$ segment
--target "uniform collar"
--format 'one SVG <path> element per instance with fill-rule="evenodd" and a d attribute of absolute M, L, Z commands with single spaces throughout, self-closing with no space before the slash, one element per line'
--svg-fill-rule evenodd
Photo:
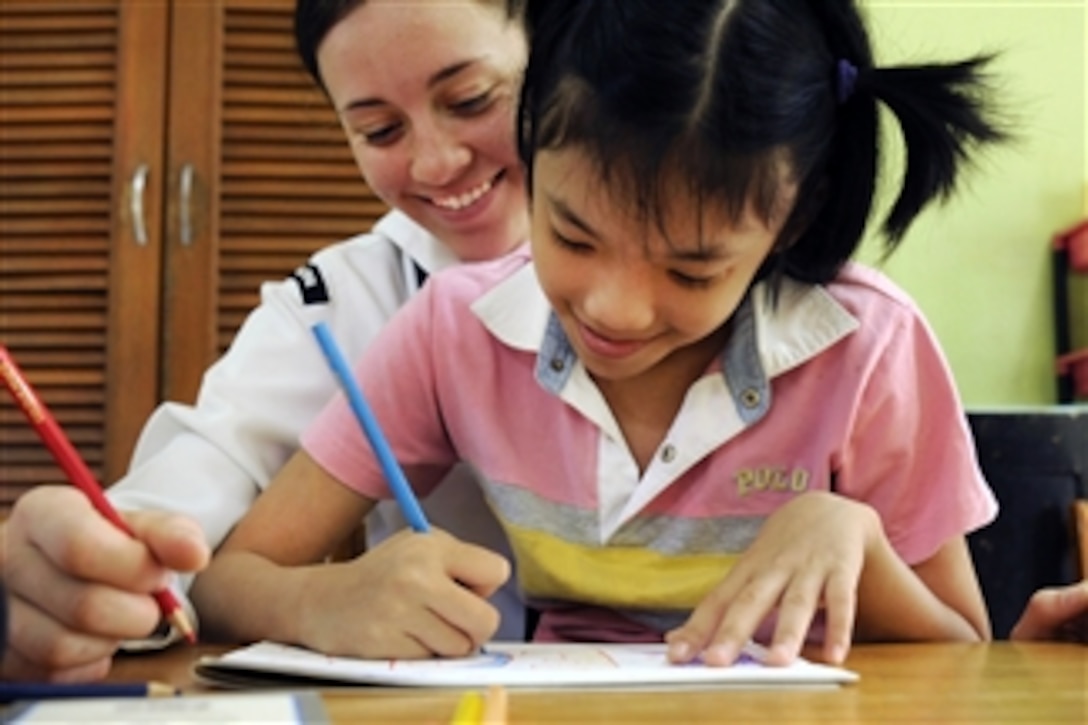
<path fill-rule="evenodd" d="M 824 287 L 784 279 L 775 305 L 770 304 L 764 283 L 757 284 L 743 300 L 732 321 L 733 331 L 718 358 L 739 416 L 748 426 L 762 418 L 771 406 L 770 380 L 806 362 L 856 330 L 860 323 Z M 535 376 L 542 386 L 559 396 L 573 373 L 581 364 L 541 289 L 532 264 L 526 264 L 476 301 L 471 308 L 492 334 L 508 347 L 537 354 Z"/>
<path fill-rule="evenodd" d="M 374 226 L 375 232 L 390 239 L 405 252 L 418 267 L 428 274 L 432 274 L 446 268 L 456 265 L 459 261 L 450 249 L 425 229 L 399 210 L 392 210 L 381 218 Z"/>

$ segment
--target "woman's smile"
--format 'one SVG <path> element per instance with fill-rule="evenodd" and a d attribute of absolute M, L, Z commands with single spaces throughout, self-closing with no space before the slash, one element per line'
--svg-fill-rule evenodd
<path fill-rule="evenodd" d="M 488 179 L 474 187 L 457 194 L 444 196 L 434 195 L 430 198 L 433 204 L 445 210 L 458 211 L 466 209 L 479 200 L 493 188 L 497 180 L 501 177 L 501 173 L 493 178 Z"/>

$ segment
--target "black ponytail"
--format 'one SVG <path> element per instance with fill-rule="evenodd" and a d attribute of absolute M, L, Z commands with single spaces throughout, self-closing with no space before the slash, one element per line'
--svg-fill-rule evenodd
<path fill-rule="evenodd" d="M 906 169 L 893 206 L 881 226 L 891 252 L 917 216 L 931 201 L 944 199 L 954 190 L 960 171 L 976 147 L 1005 139 L 993 116 L 984 71 L 992 58 L 984 56 L 956 63 L 876 68 L 868 32 L 855 0 L 524 0 L 531 49 L 518 118 L 519 154 L 528 168 L 540 149 L 575 145 L 592 157 L 606 182 L 608 169 L 616 169 L 630 184 L 640 209 L 654 211 L 669 192 L 667 179 L 686 178 L 697 197 L 735 214 L 753 202 L 756 213 L 769 222 L 784 208 L 789 209 L 776 245 L 760 272 L 773 293 L 781 276 L 815 284 L 830 282 L 860 246 L 874 206 L 883 148 L 878 110 L 883 103 L 899 121 L 906 147 Z M 786 190 L 795 191 L 786 207 Z"/>
<path fill-rule="evenodd" d="M 959 174 L 975 147 L 1006 139 L 1008 134 L 997 125 L 987 104 L 988 88 L 984 71 L 994 56 L 981 56 L 951 64 L 890 67 L 874 71 L 868 83 L 872 94 L 892 111 L 902 132 L 906 151 L 904 175 L 900 191 L 881 228 L 892 247 L 899 242 L 917 215 L 931 202 L 946 200 L 954 191 Z"/>

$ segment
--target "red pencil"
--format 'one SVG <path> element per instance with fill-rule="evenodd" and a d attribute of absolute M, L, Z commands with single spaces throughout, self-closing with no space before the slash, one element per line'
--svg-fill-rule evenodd
<path fill-rule="evenodd" d="M 100 485 L 57 422 L 26 379 L 5 346 L 0 344 L 0 377 L 35 430 L 71 483 L 81 490 L 90 500 L 96 510 L 119 529 L 134 537 L 134 533 L 108 501 Z M 177 600 L 170 591 L 164 589 L 152 593 L 162 613 L 190 643 L 196 643 L 195 631 Z"/>

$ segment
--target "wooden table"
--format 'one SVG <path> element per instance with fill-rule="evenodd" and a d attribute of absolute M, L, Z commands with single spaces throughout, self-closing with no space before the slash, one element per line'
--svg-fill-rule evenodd
<path fill-rule="evenodd" d="M 854 647 L 846 666 L 860 674 L 860 683 L 832 690 L 516 690 L 510 690 L 509 723 L 618 723 L 663 722 L 678 725 L 693 723 L 808 723 L 949 722 L 1088 723 L 1088 645 L 998 642 L 986 645 L 932 644 L 902 645 L 866 645 Z M 427 689 L 356 688 L 321 692 L 333 723 L 448 722 L 460 695 L 460 691 Z M 118 659 L 110 680 L 154 679 L 169 682 L 191 692 L 206 691 L 193 677 L 190 668 L 197 655 L 223 652 L 225 648 L 203 646 L 194 648 L 180 647 L 152 655 L 131 655 Z"/>

